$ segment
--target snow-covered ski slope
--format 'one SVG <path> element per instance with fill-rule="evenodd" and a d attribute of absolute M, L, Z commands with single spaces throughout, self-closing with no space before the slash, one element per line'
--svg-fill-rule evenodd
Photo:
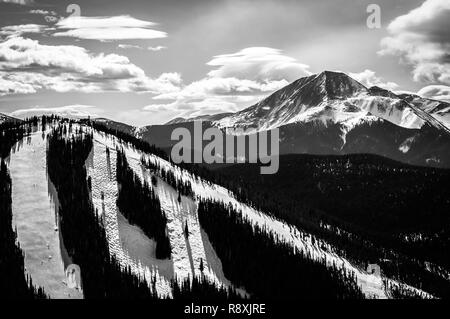
<path fill-rule="evenodd" d="M 337 255 L 329 244 L 283 222 L 275 219 L 239 201 L 225 188 L 196 178 L 190 173 L 152 154 L 145 154 L 120 141 L 115 137 L 94 131 L 95 142 L 94 149 L 110 147 L 111 153 L 118 146 L 124 149 L 128 162 L 138 176 L 150 182 L 151 172 L 141 165 L 141 156 L 167 170 L 171 170 L 178 178 L 184 181 L 189 181 L 196 196 L 205 199 L 212 199 L 232 204 L 236 210 L 241 211 L 244 217 L 253 224 L 277 235 L 279 239 L 308 254 L 314 260 L 326 260 L 327 264 L 342 267 L 354 273 L 358 283 L 367 298 L 390 298 L 389 293 L 385 291 L 383 279 L 387 280 L 392 285 L 400 285 L 405 289 L 410 289 L 425 298 L 431 298 L 432 296 L 416 288 L 385 278 L 367 272 L 355 266 L 347 260 Z M 229 283 L 224 276 L 220 262 L 206 236 L 198 223 L 196 202 L 183 196 L 181 204 L 177 200 L 177 193 L 168 185 L 159 179 L 155 189 L 168 220 L 168 228 L 172 250 L 172 257 L 174 272 L 178 278 L 199 274 L 199 264 L 202 259 L 211 279 L 227 284 Z M 190 233 L 187 241 L 182 228 L 187 221 Z M 96 207 L 101 207 L 98 198 L 94 200 Z M 107 200 L 115 204 L 115 199 L 111 198 Z M 110 210 L 118 210 L 111 206 Z M 95 193 L 102 192 L 98 189 Z M 106 153 L 100 156 L 106 157 Z M 95 186 L 103 188 L 105 186 Z"/>
<path fill-rule="evenodd" d="M 101 218 L 105 229 L 110 251 L 117 259 L 122 267 L 129 267 L 133 273 L 150 282 L 155 276 L 158 293 L 162 296 L 170 296 L 170 286 L 168 280 L 171 279 L 172 274 L 170 261 L 161 261 L 154 258 L 155 242 L 150 239 L 137 227 L 129 224 L 125 217 L 121 214 L 117 207 L 116 202 L 118 194 L 118 186 L 116 178 L 116 152 L 114 147 L 111 147 L 111 152 L 107 154 L 105 145 L 95 142 L 91 153 L 87 160 L 87 174 L 91 177 L 92 187 L 92 200 L 95 209 Z"/>
<path fill-rule="evenodd" d="M 178 195 L 176 191 L 162 180 L 158 178 L 157 186 L 153 186 L 168 220 L 167 229 L 172 248 L 171 259 L 160 260 L 155 257 L 155 242 L 147 237 L 139 227 L 130 224 L 120 212 L 116 204 L 118 193 L 118 184 L 116 178 L 116 146 L 123 147 L 115 138 L 96 133 L 94 133 L 94 147 L 87 161 L 87 172 L 92 182 L 92 200 L 95 208 L 101 217 L 105 228 L 111 254 L 115 255 L 122 267 L 130 267 L 133 273 L 145 279 L 150 283 L 152 279 L 156 277 L 156 289 L 160 297 L 171 296 L 170 280 L 174 278 L 181 279 L 201 275 L 200 265 L 203 261 L 204 269 L 203 274 L 212 282 L 218 284 L 231 285 L 224 276 L 220 262 L 207 238 L 206 234 L 201 230 L 196 217 L 197 206 L 195 202 L 189 198 L 183 196 L 180 204 L 178 200 Z M 130 165 L 142 181 L 146 179 L 150 186 L 151 173 L 141 168 L 139 155 L 135 152 L 132 156 L 127 156 Z M 187 237 L 184 232 L 184 226 L 187 222 L 189 230 Z M 130 150 L 126 149 L 128 155 Z"/>
<path fill-rule="evenodd" d="M 24 261 L 27 274 L 31 276 L 34 285 L 42 287 L 50 298 L 78 299 L 84 297 L 81 291 L 67 286 L 65 270 L 71 263 L 64 246 L 59 228 L 59 220 L 57 216 L 57 209 L 58 205 L 56 191 L 47 176 L 46 155 L 46 137 L 39 130 L 17 143 L 13 148 L 9 160 L 9 168 L 12 181 L 12 201 L 13 227 L 17 228 L 19 244 L 25 255 Z"/>

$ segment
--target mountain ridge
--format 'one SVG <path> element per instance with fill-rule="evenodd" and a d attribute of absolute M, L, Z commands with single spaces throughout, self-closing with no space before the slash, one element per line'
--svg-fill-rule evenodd
<path fill-rule="evenodd" d="M 427 122 L 434 126 L 442 128 L 439 121 L 431 120 L 424 114 L 392 92 L 376 87 L 368 88 L 344 73 L 340 72 L 324 71 L 324 72 L 299 79 L 279 90 L 256 104 L 213 123 L 213 125 L 223 128 L 238 127 L 246 129 L 251 128 L 256 131 L 273 129 L 284 125 L 301 122 L 308 122 L 318 120 L 324 122 L 347 123 L 366 118 L 370 121 L 370 116 L 381 118 L 402 127 L 411 128 L 420 128 Z"/>
<path fill-rule="evenodd" d="M 19 119 L 5 114 L 4 113 L 0 113 L 0 124 L 7 122 L 18 123 L 16 122 L 21 122 L 23 121 Z"/>
<path fill-rule="evenodd" d="M 213 125 L 222 128 L 240 128 L 258 130 L 267 130 L 297 122 L 304 122 L 316 120 L 339 122 L 355 121 L 368 116 L 371 121 L 370 115 L 389 121 L 397 125 L 408 128 L 420 128 L 427 122 L 431 125 L 450 132 L 450 104 L 444 102 L 411 95 L 399 94 L 377 86 L 367 87 L 343 72 L 323 71 L 323 72 L 300 78 L 296 80 L 253 105 L 235 113 L 220 113 L 209 115 L 204 115 L 193 118 L 176 118 L 163 125 L 184 123 L 201 120 L 213 122 Z"/>
<path fill-rule="evenodd" d="M 427 108 L 419 102 L 429 100 L 406 100 L 393 92 L 379 87 L 368 88 L 342 72 L 325 71 L 321 73 L 298 79 L 255 104 L 245 109 L 227 116 L 219 115 L 220 119 L 213 121 L 205 121 L 202 127 L 218 127 L 228 135 L 247 134 L 255 134 L 262 130 L 280 129 L 280 154 L 319 154 L 340 155 L 356 153 L 367 153 L 379 155 L 410 164 L 425 166 L 450 167 L 450 130 L 434 115 L 427 113 Z M 167 125 L 154 125 L 145 127 L 140 137 L 149 142 L 165 149 L 171 148 L 176 143 L 170 139 L 172 129 L 183 127 L 193 131 L 193 121 L 179 119 Z M 445 102 L 442 102 L 440 111 L 446 111 Z"/>

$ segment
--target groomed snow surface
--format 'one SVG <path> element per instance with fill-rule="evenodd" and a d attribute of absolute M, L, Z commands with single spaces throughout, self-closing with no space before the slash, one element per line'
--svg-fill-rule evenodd
<path fill-rule="evenodd" d="M 65 270 L 71 263 L 65 250 L 59 230 L 56 203 L 52 200 L 57 199 L 56 191 L 47 177 L 46 154 L 46 140 L 40 130 L 25 138 L 13 147 L 9 161 L 9 168 L 12 181 L 12 199 L 13 227 L 17 228 L 19 243 L 25 255 L 25 265 L 26 271 L 31 277 L 35 286 L 43 287 L 47 295 L 51 298 L 79 299 L 83 297 L 82 291 L 68 287 Z"/>
<path fill-rule="evenodd" d="M 149 281 L 156 276 L 156 288 L 159 296 L 172 296 L 168 280 L 175 278 L 180 279 L 201 275 L 200 265 L 203 261 L 204 269 L 203 274 L 211 281 L 219 285 L 223 284 L 228 286 L 230 283 L 223 274 L 221 263 L 206 235 L 201 229 L 197 217 L 197 204 L 190 198 L 183 196 L 180 204 L 176 190 L 157 177 L 157 186 L 151 185 L 151 173 L 140 165 L 140 154 L 118 142 L 116 138 L 108 136 L 95 132 L 93 151 L 87 161 L 88 174 L 92 180 L 92 198 L 95 208 L 102 217 L 111 251 L 117 258 L 122 266 L 131 268 L 134 273 Z M 161 203 L 161 207 L 167 216 L 167 230 L 171 245 L 171 259 L 159 260 L 155 258 L 155 242 L 147 237 L 137 226 L 130 225 L 126 219 L 120 212 L 116 204 L 118 192 L 118 185 L 116 179 L 116 146 L 124 147 L 130 166 L 142 181 L 146 180 L 149 186 L 153 187 Z M 184 229 L 185 224 L 188 223 L 189 235 L 185 236 Z M 109 147 L 109 156 L 105 150 Z"/>

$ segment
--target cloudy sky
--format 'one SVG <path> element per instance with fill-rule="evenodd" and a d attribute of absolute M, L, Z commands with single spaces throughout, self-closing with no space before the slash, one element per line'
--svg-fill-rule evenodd
<path fill-rule="evenodd" d="M 92 114 L 136 125 L 163 123 L 177 116 L 189 117 L 204 114 L 235 111 L 247 107 L 297 78 L 326 70 L 336 70 L 346 72 L 366 85 L 378 85 L 396 91 L 416 92 L 424 96 L 450 101 L 450 0 L 143 0 L 114 1 L 110 0 L 0 0 L 0 112 L 23 116 L 37 112 L 54 110 L 77 115 Z M 380 6 L 381 28 L 369 28 L 367 8 L 372 2 Z"/>

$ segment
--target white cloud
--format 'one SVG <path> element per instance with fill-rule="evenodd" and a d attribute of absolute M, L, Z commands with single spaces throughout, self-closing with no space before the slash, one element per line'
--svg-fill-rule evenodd
<path fill-rule="evenodd" d="M 416 93 L 422 97 L 429 98 L 444 101 L 450 103 L 450 86 L 440 85 L 430 85 L 423 88 Z"/>
<path fill-rule="evenodd" d="M 390 90 L 394 90 L 398 88 L 397 84 L 393 82 L 384 82 L 382 78 L 377 76 L 374 71 L 367 69 L 359 73 L 349 73 L 349 76 L 353 78 L 369 88 L 373 86 L 377 86 L 384 89 Z"/>
<path fill-rule="evenodd" d="M 388 27 L 389 36 L 382 39 L 381 44 L 382 48 L 378 53 L 382 55 L 395 55 L 401 57 L 402 61 L 413 66 L 413 76 L 416 81 L 427 82 L 438 82 L 450 84 L 450 32 L 450 1 L 446 0 L 427 0 L 419 7 L 404 15 L 398 17 L 391 22 Z"/>
<path fill-rule="evenodd" d="M 180 74 L 176 72 L 168 72 L 160 75 L 157 80 L 164 83 L 169 83 L 177 87 L 179 87 L 182 83 L 182 79 Z"/>
<path fill-rule="evenodd" d="M 123 49 L 138 49 L 142 50 L 143 49 L 142 47 L 138 45 L 124 44 L 120 44 L 119 43 L 118 48 Z"/>
<path fill-rule="evenodd" d="M 14 93 L 27 91 L 31 92 L 43 89 L 48 89 L 60 92 L 76 91 L 87 92 L 100 92 L 107 91 L 167 93 L 179 90 L 176 85 L 179 80 L 174 74 L 164 74 L 155 79 L 149 78 L 142 69 L 131 63 L 127 57 L 115 54 L 92 54 L 82 47 L 74 46 L 57 46 L 43 45 L 34 40 L 17 37 L 0 43 L 0 79 L 7 83 L 10 89 L 1 91 L 2 94 Z"/>
<path fill-rule="evenodd" d="M 217 68 L 208 73 L 209 76 L 222 78 L 233 77 L 240 79 L 246 79 L 258 81 L 277 81 L 281 80 L 292 81 L 304 76 L 311 75 L 308 65 L 299 63 L 296 59 L 282 54 L 281 50 L 265 47 L 249 47 L 235 53 L 229 54 L 225 54 L 216 56 L 206 64 Z"/>
<path fill-rule="evenodd" d="M 10 114 L 11 116 L 23 119 L 29 117 L 35 116 L 50 115 L 55 114 L 63 117 L 76 118 L 85 118 L 89 116 L 94 117 L 98 117 L 98 113 L 99 114 L 103 113 L 103 110 L 97 107 L 88 105 L 67 105 L 69 106 L 53 107 L 41 107 L 37 106 L 32 108 L 16 110 Z"/>
<path fill-rule="evenodd" d="M 218 98 L 209 98 L 196 102 L 191 102 L 189 105 L 193 107 L 188 107 L 186 111 L 182 115 L 182 117 L 193 117 L 206 114 L 213 114 L 227 112 L 235 112 L 239 110 L 235 102 L 227 101 L 226 99 Z"/>
<path fill-rule="evenodd" d="M 160 51 L 168 48 L 164 46 L 159 46 L 153 47 L 149 46 L 148 48 L 147 46 L 147 50 L 152 51 Z"/>
<path fill-rule="evenodd" d="M 209 114 L 214 114 L 226 112 L 235 112 L 239 110 L 239 106 L 242 101 L 239 97 L 231 96 L 224 96 L 220 97 L 209 97 L 202 99 L 195 99 L 191 100 L 187 99 L 179 99 L 173 102 L 162 104 L 151 104 L 144 107 L 142 111 L 161 115 L 162 113 L 172 116 L 186 117 L 186 118 Z M 252 101 L 256 103 L 258 101 L 252 98 L 246 102 Z"/>
<path fill-rule="evenodd" d="M 63 37 L 61 36 L 104 41 L 111 40 L 145 39 L 150 39 L 163 38 L 167 37 L 167 33 L 153 29 L 151 28 L 157 24 L 152 22 L 137 19 L 127 15 L 121 15 L 123 16 L 101 17 L 94 17 L 72 16 L 61 20 L 56 23 L 56 26 L 60 31 L 53 34 L 53 36 Z"/>
<path fill-rule="evenodd" d="M 58 14 L 54 11 L 50 11 L 41 9 L 32 9 L 34 10 L 30 10 L 29 13 L 33 14 L 42 15 L 52 15 L 54 16 Z"/>
<path fill-rule="evenodd" d="M 307 65 L 299 63 L 293 58 L 282 54 L 281 50 L 262 47 L 251 47 L 232 54 L 217 55 L 206 64 L 214 68 L 204 78 L 183 86 L 180 81 L 181 90 L 158 95 L 153 98 L 157 100 L 166 100 L 173 101 L 166 104 L 153 104 L 144 108 L 148 111 L 161 110 L 176 110 L 180 112 L 179 116 L 194 116 L 222 112 L 233 112 L 258 101 L 263 97 L 285 86 L 290 82 L 300 77 L 310 75 Z"/>
<path fill-rule="evenodd" d="M 3 77 L 2 73 L 0 73 L 0 96 L 10 94 L 27 94 L 34 93 L 36 92 L 36 88 L 32 84 L 9 80 Z"/>
<path fill-rule="evenodd" d="M 0 4 L 1 2 L 6 3 L 10 3 L 20 5 L 29 5 L 34 3 L 34 1 L 32 0 L 0 0 Z"/>
<path fill-rule="evenodd" d="M 160 51 L 167 48 L 168 47 L 162 46 L 158 46 L 154 47 L 150 46 L 146 48 L 143 47 L 138 45 L 126 44 L 120 44 L 119 43 L 118 48 L 123 49 L 133 49 L 142 50 L 146 49 L 146 50 L 155 52 Z"/>
<path fill-rule="evenodd" d="M 90 77 L 105 78 L 125 78 L 138 76 L 142 76 L 143 72 L 140 68 L 130 63 L 127 57 L 113 54 L 105 55 L 101 54 L 97 55 L 90 55 L 87 50 L 81 47 L 70 45 L 53 46 L 47 45 L 41 45 L 38 41 L 24 38 L 14 38 L 0 44 L 0 69 L 22 68 L 26 68 L 34 66 L 40 66 L 46 68 L 58 69 L 62 71 L 80 73 Z"/>
<path fill-rule="evenodd" d="M 179 91 L 171 92 L 165 94 L 161 94 L 155 97 L 155 99 L 199 99 L 214 96 L 241 95 L 260 95 L 269 93 L 281 88 L 289 83 L 285 80 L 275 81 L 261 83 L 251 80 L 232 78 L 222 78 L 209 77 L 193 82 L 183 88 Z"/>
<path fill-rule="evenodd" d="M 13 37 L 17 37 L 23 34 L 30 33 L 39 33 L 47 27 L 43 25 L 33 24 L 23 24 L 21 25 L 15 25 L 5 26 L 1 28 L 0 29 L 0 35 L 8 37 L 8 38 Z"/>

